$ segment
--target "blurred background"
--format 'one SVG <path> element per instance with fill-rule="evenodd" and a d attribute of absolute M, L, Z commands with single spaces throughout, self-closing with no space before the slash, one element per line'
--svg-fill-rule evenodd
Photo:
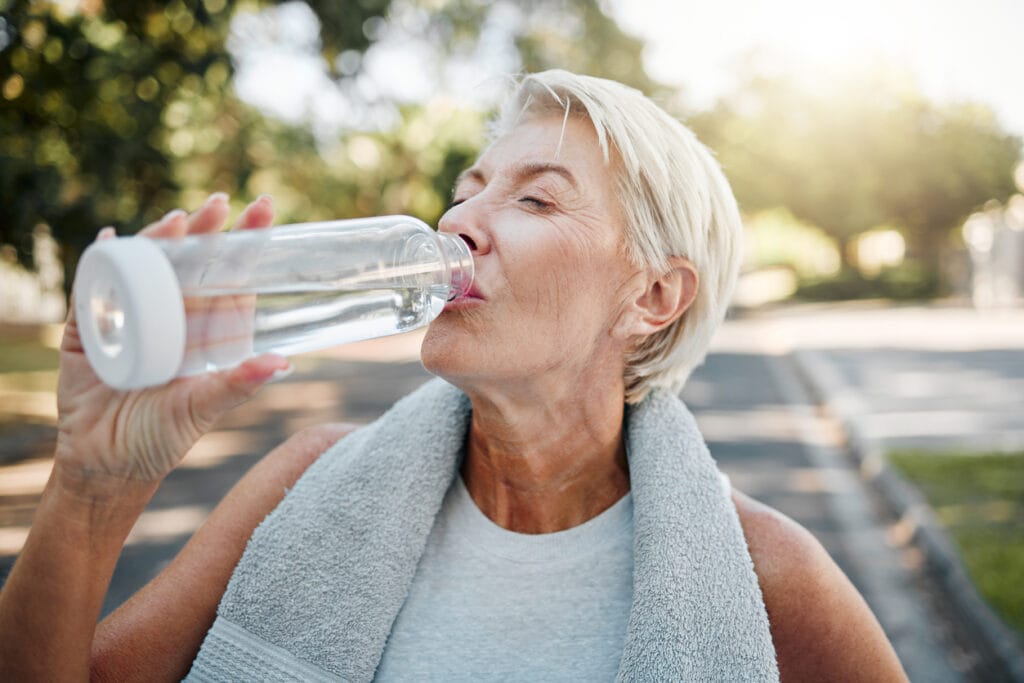
<path fill-rule="evenodd" d="M 6 0 L 0 18 L 0 274 L 3 287 L 0 321 L 60 321 L 59 291 L 66 288 L 78 256 L 104 224 L 130 233 L 174 207 L 194 208 L 212 191 L 228 191 L 239 207 L 261 193 L 274 194 L 282 222 L 406 212 L 435 223 L 448 201 L 454 177 L 481 148 L 484 121 L 513 73 L 559 67 L 616 79 L 644 90 L 688 123 L 718 155 L 746 213 L 748 230 L 747 280 L 737 303 L 751 306 L 790 296 L 812 299 L 963 297 L 983 306 L 1017 305 L 1024 287 L 1021 139 L 1024 128 L 1024 75 L 1015 32 L 1024 22 L 1024 7 L 1013 0 L 986 0 L 969 4 L 903 0 L 835 4 L 796 0 L 703 3 L 658 1 L 535 0 L 514 3 L 477 0 L 355 0 L 347 2 L 125 2 L 96 0 L 51 2 Z"/>
<path fill-rule="evenodd" d="M 709 364 L 691 381 L 687 395 L 710 439 L 758 446 L 732 476 L 754 490 L 787 466 L 793 477 L 760 492 L 827 539 L 793 496 L 807 494 L 835 513 L 838 487 L 827 471 L 851 467 L 810 455 L 802 466 L 773 461 L 762 477 L 749 475 L 783 422 L 829 419 L 838 437 L 795 437 L 790 449 L 837 447 L 869 480 L 891 470 L 929 501 L 934 527 L 951 539 L 957 570 L 1000 615 L 988 647 L 958 641 L 954 626 L 920 637 L 895 614 L 882 622 L 925 681 L 986 678 L 985 659 L 1017 657 L 1024 624 L 1024 250 L 1024 58 L 1019 50 L 1024 4 L 1016 0 L 934 1 L 694 0 L 358 0 L 258 1 L 0 0 L 0 558 L 9 565 L 22 545 L 48 468 L 54 435 L 57 353 L 67 294 L 78 257 L 103 225 L 131 234 L 174 207 L 195 208 L 213 191 L 228 192 L 236 211 L 263 192 L 274 195 L 280 223 L 394 213 L 413 214 L 434 225 L 447 205 L 455 176 L 474 159 L 486 137 L 485 122 L 515 73 L 558 67 L 615 79 L 641 89 L 693 128 L 717 155 L 740 201 L 746 224 L 746 260 L 733 311 Z M 415 343 L 394 342 L 299 360 L 300 376 L 268 393 L 199 445 L 187 462 L 206 479 L 236 453 L 242 466 L 302 425 L 325 419 L 370 419 L 423 378 L 415 363 Z M 206 513 L 237 471 L 198 499 L 167 492 L 130 542 L 107 609 L 155 572 Z M 904 570 L 942 563 L 912 544 L 929 522 L 906 523 L 907 502 L 890 498 L 879 531 Z M 877 610 L 893 591 L 871 594 L 871 581 L 858 574 L 856 542 L 830 546 Z M 754 401 L 748 388 L 732 387 L 740 368 L 784 389 Z M 922 643 L 933 635 L 948 667 L 929 671 L 931 653 Z M 940 581 L 925 588 L 942 602 L 956 586 Z M 853 522 L 838 515 L 837 539 Z"/>

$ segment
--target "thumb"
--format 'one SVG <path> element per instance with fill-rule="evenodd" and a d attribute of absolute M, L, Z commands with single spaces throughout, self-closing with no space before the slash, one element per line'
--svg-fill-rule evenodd
<path fill-rule="evenodd" d="M 286 376 L 295 369 L 286 358 L 272 354 L 265 354 L 251 359 L 234 368 L 210 374 L 191 396 L 190 404 L 191 414 L 193 419 L 202 432 L 206 431 L 227 411 L 252 397 L 268 381 Z"/>

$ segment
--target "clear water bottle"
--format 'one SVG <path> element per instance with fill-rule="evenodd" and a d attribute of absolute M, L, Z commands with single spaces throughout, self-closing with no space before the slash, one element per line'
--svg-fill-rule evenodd
<path fill-rule="evenodd" d="M 286 355 L 407 331 L 426 325 L 440 313 L 446 302 L 468 291 L 474 274 L 470 250 L 461 238 L 435 232 L 417 218 L 394 216 L 301 224 L 163 239 L 132 237 L 97 241 L 82 254 L 74 284 L 76 317 L 83 346 L 91 366 L 106 384 L 123 390 L 163 384 L 176 377 L 231 367 L 254 355 L 269 352 Z"/>

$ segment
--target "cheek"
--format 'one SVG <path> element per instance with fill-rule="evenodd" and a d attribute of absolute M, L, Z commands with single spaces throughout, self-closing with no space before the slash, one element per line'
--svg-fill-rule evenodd
<path fill-rule="evenodd" d="M 518 251 L 504 263 L 510 279 L 512 297 L 523 318 L 521 329 L 525 334 L 544 337 L 549 343 L 554 338 L 567 339 L 582 335 L 593 336 L 595 325 L 607 325 L 613 310 L 619 309 L 618 293 L 622 288 L 623 275 L 617 251 L 607 245 L 589 245 L 578 239 L 565 238 L 549 241 L 538 249 Z"/>
<path fill-rule="evenodd" d="M 569 239 L 530 239 L 526 238 L 519 249 L 508 249 L 503 267 L 509 279 L 511 294 L 521 312 L 535 320 L 560 319 L 568 312 L 566 308 L 584 281 L 581 273 L 592 259 L 582 246 Z"/>

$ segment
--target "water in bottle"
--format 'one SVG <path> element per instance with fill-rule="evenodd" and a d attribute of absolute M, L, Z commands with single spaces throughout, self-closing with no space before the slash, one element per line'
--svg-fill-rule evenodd
<path fill-rule="evenodd" d="M 435 232 L 420 221 L 406 217 L 377 218 L 304 224 L 170 239 L 126 238 L 96 242 L 82 256 L 74 286 L 76 314 L 85 352 L 97 374 L 112 387 L 128 389 L 165 383 L 174 377 L 231 367 L 254 355 L 269 352 L 286 355 L 412 330 L 427 324 L 439 314 L 447 301 L 469 290 L 474 268 L 468 246 L 458 237 Z"/>

